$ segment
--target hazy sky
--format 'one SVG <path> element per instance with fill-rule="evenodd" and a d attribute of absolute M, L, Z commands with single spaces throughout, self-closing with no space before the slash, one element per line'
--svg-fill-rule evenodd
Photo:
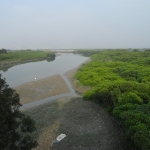
<path fill-rule="evenodd" d="M 43 48 L 57 49 L 61 48 L 65 49 L 84 48 L 150 48 L 150 0 L 0 0 L 0 48 L 13 49 L 21 49 L 32 48 L 30 49 Z"/>

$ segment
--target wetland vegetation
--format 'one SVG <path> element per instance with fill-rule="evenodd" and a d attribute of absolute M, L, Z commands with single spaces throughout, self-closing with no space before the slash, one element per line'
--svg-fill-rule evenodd
<path fill-rule="evenodd" d="M 40 60 L 45 59 L 47 59 L 47 61 L 51 61 L 55 59 L 55 53 L 51 52 L 38 51 L 30 50 L 24 50 L 11 52 L 7 52 L 3 53 L 4 50 L 0 50 L 2 51 L 0 54 L 0 66 L 11 65 L 9 64 L 20 63 L 30 61 Z"/>
<path fill-rule="evenodd" d="M 150 50 L 144 51 L 138 51 L 116 50 L 105 50 L 107 51 L 102 51 L 97 54 L 91 56 L 92 61 L 83 65 L 79 69 L 75 75 L 74 79 L 79 81 L 82 85 L 91 87 L 91 89 L 84 93 L 83 98 L 85 100 L 90 100 L 95 102 L 99 104 L 105 108 L 111 115 L 115 117 L 125 130 L 125 137 L 126 139 L 134 149 L 146 150 L 150 149 L 150 92 Z"/>

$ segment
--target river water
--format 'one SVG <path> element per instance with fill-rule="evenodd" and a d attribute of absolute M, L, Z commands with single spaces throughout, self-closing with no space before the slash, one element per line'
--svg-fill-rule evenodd
<path fill-rule="evenodd" d="M 0 70 L 0 74 L 2 74 L 2 78 L 5 78 L 7 83 L 10 87 L 14 87 L 18 85 L 22 84 L 26 82 L 30 82 L 35 80 L 36 77 L 36 80 L 51 76 L 58 74 L 62 75 L 61 76 L 65 81 L 67 85 L 70 90 L 70 93 L 66 94 L 62 94 L 54 96 L 34 102 L 29 103 L 25 104 L 21 107 L 21 109 L 30 108 L 56 99 L 61 97 L 68 96 L 79 96 L 74 90 L 64 74 L 64 73 L 77 67 L 84 62 L 89 59 L 89 57 L 85 57 L 81 55 L 70 53 L 62 53 L 61 55 L 56 57 L 54 61 L 51 61 L 49 62 L 45 60 L 44 61 L 32 62 L 17 65 L 12 67 L 5 71 Z"/>

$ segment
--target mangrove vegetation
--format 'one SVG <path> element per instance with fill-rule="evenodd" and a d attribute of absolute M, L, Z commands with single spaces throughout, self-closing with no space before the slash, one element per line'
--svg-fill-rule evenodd
<path fill-rule="evenodd" d="M 116 118 L 122 127 L 125 131 L 125 138 L 132 147 L 133 149 L 148 150 L 150 149 L 150 50 L 142 51 L 138 51 L 116 50 L 104 50 L 106 51 L 101 51 L 91 56 L 91 62 L 84 64 L 80 67 L 75 75 L 75 79 L 79 81 L 82 85 L 91 87 L 89 88 L 91 89 L 84 93 L 83 98 L 85 100 L 90 100 L 95 102 L 99 104 L 105 108 L 110 114 Z"/>

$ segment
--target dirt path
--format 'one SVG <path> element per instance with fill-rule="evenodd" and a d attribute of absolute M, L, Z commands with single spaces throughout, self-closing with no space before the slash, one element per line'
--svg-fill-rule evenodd
<path fill-rule="evenodd" d="M 62 98 L 52 103 L 45 104 L 29 110 L 27 113 L 28 114 L 35 119 L 36 123 L 37 129 L 33 136 L 38 140 L 39 146 L 34 150 L 124 150 L 128 149 L 123 139 L 123 134 L 120 128 L 116 123 L 112 117 L 108 115 L 106 111 L 98 105 L 92 102 L 88 101 L 83 101 L 82 98 L 69 98 L 65 97 L 67 98 Z M 56 144 L 53 143 L 57 136 L 62 133 L 66 134 L 66 138 L 65 138 L 60 142 Z"/>

